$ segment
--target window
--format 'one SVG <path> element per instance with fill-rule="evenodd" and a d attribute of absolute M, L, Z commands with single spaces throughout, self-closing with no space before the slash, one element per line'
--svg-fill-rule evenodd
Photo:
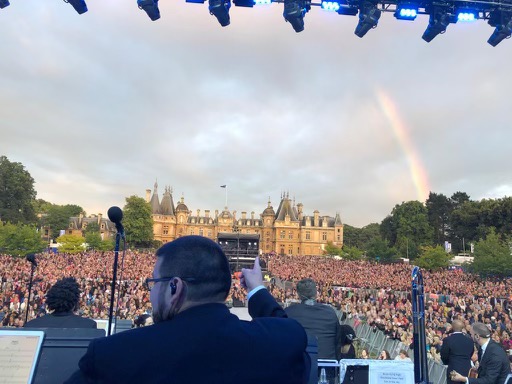
<path fill-rule="evenodd" d="M 211 238 L 212 236 L 212 231 L 210 230 L 208 230 L 208 237 Z"/>
<path fill-rule="evenodd" d="M 289 245 L 288 252 L 289 254 L 293 254 L 293 249 L 292 245 Z"/>
<path fill-rule="evenodd" d="M 291 231 L 289 231 L 289 236 L 288 237 L 289 239 L 293 239 L 293 232 Z"/>
<path fill-rule="evenodd" d="M 306 231 L 306 240 L 311 240 L 311 233 L 310 231 Z"/>
<path fill-rule="evenodd" d="M 104 230 L 105 229 L 105 225 L 103 222 L 101 225 L 101 229 Z"/>
<path fill-rule="evenodd" d="M 200 228 L 199 231 L 199 236 L 204 236 L 204 233 L 203 228 Z"/>
<path fill-rule="evenodd" d="M 280 232 L 280 239 L 285 239 L 286 233 L 287 232 L 283 230 L 281 231 Z"/>
<path fill-rule="evenodd" d="M 337 235 L 337 241 L 341 241 L 341 236 L 339 235 Z"/>
<path fill-rule="evenodd" d="M 163 235 L 168 235 L 169 231 L 169 227 L 168 226 L 164 226 L 163 229 Z"/>
<path fill-rule="evenodd" d="M 180 224 L 183 224 L 184 220 L 183 216 L 180 216 L 179 219 Z"/>
<path fill-rule="evenodd" d="M 194 230 L 192 227 L 190 230 L 190 235 L 194 235 Z"/>
<path fill-rule="evenodd" d="M 267 250 L 270 250 L 270 244 L 267 244 L 266 247 Z"/>
<path fill-rule="evenodd" d="M 322 240 L 325 241 L 327 240 L 327 232 L 322 232 Z"/>

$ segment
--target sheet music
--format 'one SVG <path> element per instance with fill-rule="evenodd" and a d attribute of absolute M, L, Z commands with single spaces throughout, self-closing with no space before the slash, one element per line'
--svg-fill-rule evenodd
<path fill-rule="evenodd" d="M 2 334 L 0 337 L 0 384 L 30 384 L 32 375 L 36 364 L 41 341 L 41 336 L 33 335 L 26 335 Z"/>

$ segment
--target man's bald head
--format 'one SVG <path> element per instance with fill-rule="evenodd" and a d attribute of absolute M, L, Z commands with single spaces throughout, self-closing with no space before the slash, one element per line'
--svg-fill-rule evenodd
<path fill-rule="evenodd" d="M 452 323 L 452 328 L 454 332 L 462 332 L 462 331 L 464 328 L 464 323 L 462 321 L 458 320 L 454 320 Z"/>

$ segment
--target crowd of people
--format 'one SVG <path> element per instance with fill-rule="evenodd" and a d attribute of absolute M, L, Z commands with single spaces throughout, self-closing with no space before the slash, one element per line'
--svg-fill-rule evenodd
<path fill-rule="evenodd" d="M 304 278 L 312 278 L 318 285 L 318 302 L 329 303 L 357 322 L 365 322 L 382 331 L 390 338 L 398 339 L 407 345 L 412 344 L 413 332 L 411 294 L 411 266 L 407 264 L 378 264 L 365 261 L 345 261 L 326 257 L 266 255 L 268 288 L 277 301 L 285 304 L 298 299 L 294 283 Z M 507 350 L 512 349 L 512 320 L 512 303 L 511 292 L 506 288 L 511 286 L 512 279 L 483 279 L 458 269 L 423 273 L 426 317 L 427 346 L 433 358 L 440 362 L 440 351 L 443 338 L 450 333 L 452 320 L 458 319 L 464 322 L 467 332 L 475 321 L 484 322 L 491 330 L 493 339 L 498 342 Z M 65 277 L 75 277 L 81 288 L 79 315 L 96 319 L 108 319 L 114 252 L 96 252 L 92 251 L 76 254 L 38 254 L 28 316 L 29 320 L 46 313 L 45 294 L 52 284 Z M 127 251 L 124 260 L 119 260 L 117 314 L 118 318 L 135 320 L 140 316 L 151 312 L 148 289 L 144 286 L 145 279 L 151 275 L 156 256 L 151 253 Z M 0 254 L 0 262 L 3 267 L 0 273 L 0 321 L 3 326 L 21 327 L 24 323 L 28 294 L 28 282 L 30 274 L 30 264 L 24 259 Z M 243 303 L 247 294 L 235 276 L 228 301 Z"/>

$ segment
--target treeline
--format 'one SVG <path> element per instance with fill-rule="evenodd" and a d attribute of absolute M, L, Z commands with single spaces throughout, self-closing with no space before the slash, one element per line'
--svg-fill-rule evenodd
<path fill-rule="evenodd" d="M 475 259 L 472 268 L 477 271 L 487 275 L 512 275 L 511 241 L 510 236 L 512 228 L 512 197 L 474 201 L 465 192 L 456 192 L 451 197 L 431 192 L 425 203 L 410 201 L 397 204 L 390 213 L 380 224 L 374 223 L 361 228 L 344 225 L 344 254 L 348 257 L 355 258 L 365 254 L 368 258 L 383 262 L 404 258 L 414 260 L 416 264 L 423 264 L 431 268 L 447 266 L 450 256 L 444 252 L 446 242 L 451 248 L 451 255 L 463 253 L 473 255 Z"/>

